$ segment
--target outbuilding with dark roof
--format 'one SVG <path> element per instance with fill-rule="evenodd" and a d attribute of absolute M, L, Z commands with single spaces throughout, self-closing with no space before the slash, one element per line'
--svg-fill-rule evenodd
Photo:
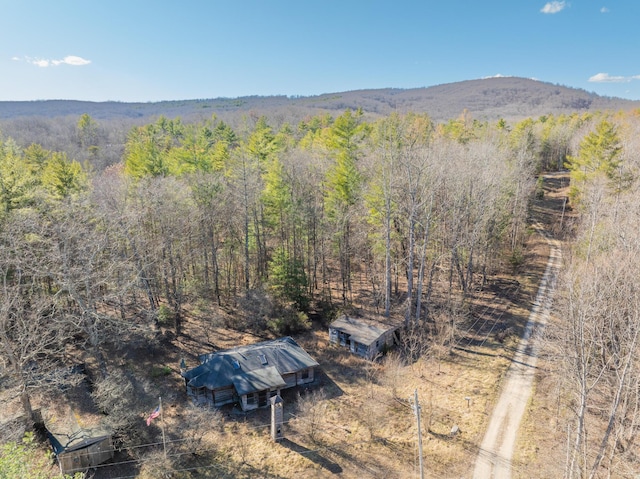
<path fill-rule="evenodd" d="M 46 433 L 60 468 L 61 473 L 70 475 L 88 470 L 110 460 L 114 457 L 114 450 L 112 438 L 112 430 L 103 423 L 103 415 L 99 413 L 89 393 L 86 383 L 83 382 L 60 396 L 49 401 L 41 410 L 42 420 L 46 429 Z"/>
<path fill-rule="evenodd" d="M 397 332 L 400 328 L 400 324 L 394 323 L 385 323 L 371 319 L 365 318 L 358 318 L 346 315 L 342 315 L 329 325 L 329 341 L 334 344 L 347 348 L 353 353 L 371 360 L 398 342 Z"/>

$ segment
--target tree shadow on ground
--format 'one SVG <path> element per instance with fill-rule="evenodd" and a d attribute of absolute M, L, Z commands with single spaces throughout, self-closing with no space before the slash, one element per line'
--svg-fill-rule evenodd
<path fill-rule="evenodd" d="M 309 386 L 315 388 L 322 388 L 324 391 L 328 399 L 336 398 L 341 396 L 345 393 L 340 386 L 328 375 L 324 371 L 320 370 L 316 372 L 317 376 L 316 381 Z"/>
<path fill-rule="evenodd" d="M 338 464 L 321 455 L 316 451 L 309 449 L 286 438 L 285 438 L 278 442 L 282 446 L 305 457 L 311 461 L 319 465 L 332 474 L 341 474 L 343 471 L 342 467 Z"/>

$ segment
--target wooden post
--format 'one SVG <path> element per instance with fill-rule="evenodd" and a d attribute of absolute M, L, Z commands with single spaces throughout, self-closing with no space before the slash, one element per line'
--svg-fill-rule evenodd
<path fill-rule="evenodd" d="M 283 401 L 280 395 L 278 394 L 275 396 L 270 398 L 271 408 L 271 435 L 273 440 L 277 442 L 283 438 L 283 428 L 282 430 L 283 422 Z"/>

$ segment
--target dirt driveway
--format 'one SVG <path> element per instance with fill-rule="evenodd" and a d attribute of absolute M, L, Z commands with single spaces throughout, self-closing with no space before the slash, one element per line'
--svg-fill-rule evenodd
<path fill-rule="evenodd" d="M 559 242 L 547 236 L 542 225 L 536 224 L 537 231 L 545 237 L 551 248 L 544 275 L 540 283 L 534 304 L 531 310 L 526 327 L 510 366 L 506 374 L 499 399 L 494 409 L 477 457 L 473 477 L 475 479 L 511 479 L 511 463 L 519 427 L 532 391 L 532 386 L 536 370 L 537 355 L 536 340 L 542 332 L 549 317 L 555 285 L 561 262 L 561 250 Z"/>

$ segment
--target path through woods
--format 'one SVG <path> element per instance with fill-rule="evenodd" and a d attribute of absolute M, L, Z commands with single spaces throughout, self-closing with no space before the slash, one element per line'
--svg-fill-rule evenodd
<path fill-rule="evenodd" d="M 556 280 L 561 262 L 561 250 L 559 241 L 551 238 L 545 231 L 544 227 L 538 223 L 534 228 L 545 237 L 551 248 L 544 275 L 540 283 L 534 304 L 531 310 L 525 330 L 505 377 L 502 391 L 491 417 L 477 457 L 473 477 L 475 479 L 511 479 L 511 463 L 519 427 L 532 391 L 533 382 L 536 370 L 537 356 L 536 340 L 541 334 L 549 317 Z"/>

